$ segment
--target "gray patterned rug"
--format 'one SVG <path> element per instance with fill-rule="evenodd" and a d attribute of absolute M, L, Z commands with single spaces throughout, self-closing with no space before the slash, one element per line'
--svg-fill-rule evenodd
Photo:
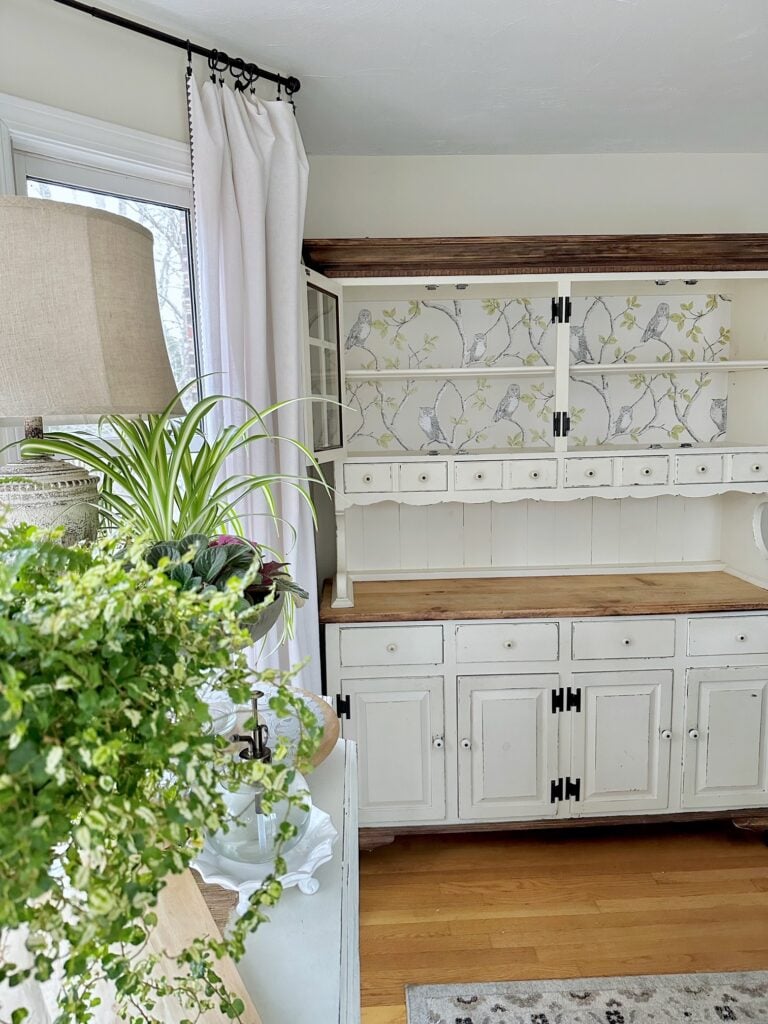
<path fill-rule="evenodd" d="M 744 972 L 740 973 L 668 975 L 454 985 L 409 986 L 407 991 L 408 1024 L 721 1024 L 725 1022 L 768 1024 L 768 972 Z"/>

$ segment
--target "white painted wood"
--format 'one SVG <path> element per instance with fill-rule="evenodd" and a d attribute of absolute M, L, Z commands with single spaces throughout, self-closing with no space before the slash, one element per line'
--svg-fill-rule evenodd
<path fill-rule="evenodd" d="M 610 486 L 613 482 L 613 460 L 573 456 L 565 461 L 564 487 L 599 487 Z"/>
<path fill-rule="evenodd" d="M 731 456 L 730 473 L 730 479 L 734 481 L 758 481 L 762 482 L 768 480 L 768 459 L 765 454 L 737 453 Z"/>
<path fill-rule="evenodd" d="M 460 505 L 454 503 L 449 505 L 431 506 L 427 511 L 427 544 L 422 554 L 422 565 L 428 569 L 445 568 L 452 565 L 458 560 L 463 564 L 464 559 L 463 550 L 463 511 Z"/>
<path fill-rule="evenodd" d="M 361 824 L 442 820 L 445 816 L 445 732 L 442 677 L 426 677 L 343 679 L 342 694 L 351 698 L 350 718 L 342 722 L 343 736 L 358 743 L 360 818 Z"/>
<path fill-rule="evenodd" d="M 572 625 L 572 655 L 575 660 L 622 660 L 630 658 L 668 658 L 675 655 L 675 622 L 673 618 L 637 618 L 617 617 L 613 619 L 576 620 Z"/>
<path fill-rule="evenodd" d="M 604 566 L 615 565 L 620 562 L 621 542 L 621 514 L 627 499 L 611 500 L 596 498 L 591 501 L 592 513 L 592 536 L 591 561 Z"/>
<path fill-rule="evenodd" d="M 693 656 L 732 655 L 768 654 L 768 615 L 759 613 L 754 614 L 709 616 L 691 618 L 689 623 L 688 644 L 688 653 Z"/>
<path fill-rule="evenodd" d="M 520 661 L 541 662 L 558 660 L 559 655 L 559 627 L 557 622 L 540 622 L 520 623 L 511 621 L 500 623 L 467 623 L 455 627 L 456 663 L 516 662 Z"/>
<path fill-rule="evenodd" d="M 476 490 L 497 490 L 501 488 L 503 476 L 501 462 L 473 460 L 455 464 L 454 471 L 455 489 L 459 491 Z"/>
<path fill-rule="evenodd" d="M 436 461 L 430 462 L 412 462 L 398 464 L 398 476 L 399 490 L 404 492 L 433 491 L 448 491 L 448 467 L 446 461 Z"/>
<path fill-rule="evenodd" d="M 470 504 L 463 506 L 463 527 L 462 531 L 463 547 L 463 562 L 465 567 L 485 566 L 493 564 L 493 520 L 492 511 L 502 506 L 489 503 L 482 505 Z"/>
<path fill-rule="evenodd" d="M 621 484 L 632 486 L 657 486 L 661 484 L 666 484 L 669 478 L 669 459 L 665 456 L 656 456 L 642 455 L 640 456 L 622 457 L 619 461 L 619 479 Z"/>
<path fill-rule="evenodd" d="M 520 817 L 544 818 L 556 816 L 558 806 L 550 802 L 550 783 L 558 774 L 558 718 L 550 712 L 552 690 L 559 686 L 559 675 L 459 676 L 457 680 L 458 697 L 459 773 L 459 813 L 461 818 L 492 820 Z"/>
<path fill-rule="evenodd" d="M 393 466 L 386 462 L 352 463 L 348 462 L 343 465 L 343 483 L 345 492 L 349 494 L 364 493 L 390 493 L 393 488 Z"/>
<path fill-rule="evenodd" d="M 421 570 L 425 563 L 425 553 L 428 549 L 429 528 L 428 513 L 432 506 L 420 507 L 403 504 L 399 506 L 399 534 L 388 534 L 385 542 L 395 548 L 399 539 L 400 558 L 399 565 L 403 568 L 408 569 Z"/>
<path fill-rule="evenodd" d="M 314 802 L 330 815 L 339 834 L 332 860 L 320 867 L 315 875 L 321 886 L 316 894 L 307 897 L 296 888 L 286 889 L 277 905 L 269 910 L 269 922 L 246 940 L 246 952 L 237 967 L 256 1005 L 263 1024 L 317 1024 L 318 1020 L 334 1024 L 360 1024 L 358 848 L 358 831 L 356 751 L 354 744 L 342 740 L 308 780 Z M 297 984 L 297 977 L 311 979 L 311 984 Z"/>
<path fill-rule="evenodd" d="M 723 480 L 723 458 L 719 455 L 678 455 L 675 459 L 675 481 L 684 484 L 702 483 L 714 481 L 719 482 Z"/>
<path fill-rule="evenodd" d="M 672 733 L 672 711 L 673 673 L 669 670 L 619 671 L 573 674 L 573 685 L 581 691 L 581 712 L 571 716 L 573 725 L 571 777 L 580 779 L 581 792 L 579 801 L 572 801 L 571 813 L 577 816 L 627 813 L 644 810 L 665 810 L 669 804 L 669 776 L 672 741 L 661 733 Z"/>
<path fill-rule="evenodd" d="M 550 458 L 535 459 L 527 458 L 515 461 L 508 461 L 504 463 L 504 487 L 509 488 L 531 489 L 548 488 L 553 488 L 557 485 L 558 463 L 556 459 Z"/>
<path fill-rule="evenodd" d="M 768 804 L 768 671 L 764 668 L 691 669 L 688 674 L 684 747 L 684 805 L 692 808 L 762 806 Z"/>
<path fill-rule="evenodd" d="M 339 633 L 340 653 L 340 663 L 345 667 L 357 667 L 369 665 L 437 665 L 443 663 L 443 626 L 439 624 L 416 626 L 386 625 L 355 627 L 342 627 Z"/>

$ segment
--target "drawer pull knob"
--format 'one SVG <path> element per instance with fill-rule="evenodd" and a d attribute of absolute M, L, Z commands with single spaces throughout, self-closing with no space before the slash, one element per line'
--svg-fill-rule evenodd
<path fill-rule="evenodd" d="M 688 734 L 690 739 L 695 740 L 699 739 L 699 730 L 695 729 L 690 729 Z"/>
<path fill-rule="evenodd" d="M 641 473 L 642 471 L 642 475 L 646 476 L 646 477 L 651 475 L 652 471 L 653 470 L 649 467 L 643 467 Z"/>
<path fill-rule="evenodd" d="M 372 476 L 369 474 L 367 474 L 363 476 L 363 482 L 369 485 L 372 481 Z"/>
<path fill-rule="evenodd" d="M 762 468 L 761 464 L 753 464 L 751 468 L 754 473 L 761 472 Z"/>
<path fill-rule="evenodd" d="M 586 476 L 590 478 L 594 477 L 595 475 L 595 471 L 594 469 L 590 469 L 586 471 Z"/>
<path fill-rule="evenodd" d="M 460 741 L 460 745 L 462 749 L 467 750 L 471 749 L 471 740 L 465 738 Z"/>
<path fill-rule="evenodd" d="M 699 473 L 702 474 L 706 474 L 708 471 L 708 467 L 705 465 L 701 465 L 697 467 Z"/>
<path fill-rule="evenodd" d="M 513 649 L 515 645 L 514 641 L 510 639 L 506 640 L 505 639 L 503 646 L 507 649 Z"/>
<path fill-rule="evenodd" d="M 433 739 L 433 747 L 438 750 L 442 749 L 444 746 L 444 738 L 441 736 L 435 736 Z"/>
<path fill-rule="evenodd" d="M 671 730 L 667 729 L 663 729 L 661 733 L 662 738 L 668 740 L 672 738 L 672 734 Z"/>
<path fill-rule="evenodd" d="M 398 649 L 398 645 L 393 642 L 386 645 L 386 649 L 388 653 L 395 653 Z"/>
<path fill-rule="evenodd" d="M 540 474 L 538 470 L 531 470 L 530 474 L 530 478 L 535 480 L 539 478 Z"/>
<path fill-rule="evenodd" d="M 478 481 L 482 481 L 484 478 L 484 473 L 482 472 L 476 472 L 474 478 Z"/>
<path fill-rule="evenodd" d="M 736 640 L 739 642 L 744 642 L 748 639 L 747 638 L 746 634 L 741 633 L 736 636 Z"/>
<path fill-rule="evenodd" d="M 622 644 L 627 647 L 631 645 L 632 643 L 632 639 L 630 638 L 623 638 L 622 640 Z"/>
<path fill-rule="evenodd" d="M 427 482 L 429 478 L 427 473 L 421 473 L 418 478 L 420 482 Z"/>

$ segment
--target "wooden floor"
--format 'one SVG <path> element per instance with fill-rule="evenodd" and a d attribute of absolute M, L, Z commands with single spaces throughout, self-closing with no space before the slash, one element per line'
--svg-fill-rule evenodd
<path fill-rule="evenodd" d="M 404 985 L 412 984 L 702 971 L 768 969 L 768 849 L 758 837 L 719 824 L 708 826 L 647 826 L 629 829 L 398 838 L 392 846 L 361 854 L 361 941 L 363 1024 L 405 1024 Z"/>

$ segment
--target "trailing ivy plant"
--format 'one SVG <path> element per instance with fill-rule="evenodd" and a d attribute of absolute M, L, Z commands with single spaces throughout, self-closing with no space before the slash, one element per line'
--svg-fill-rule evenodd
<path fill-rule="evenodd" d="M 55 976 L 59 983 L 59 1022 L 87 1022 L 95 1013 L 94 983 L 107 980 L 115 990 L 123 1019 L 144 1024 L 163 1024 L 153 1013 L 159 997 L 176 997 L 191 1022 L 204 1010 L 214 1010 L 222 1020 L 239 1020 L 244 1006 L 222 984 L 215 967 L 221 955 L 242 956 L 247 935 L 261 923 L 280 894 L 281 857 L 226 940 L 200 938 L 162 965 L 144 950 L 165 878 L 185 871 L 208 832 L 227 827 L 221 787 L 260 782 L 266 807 L 303 800 L 287 793 L 296 769 L 280 762 L 280 749 L 273 766 L 231 758 L 224 750 L 226 741 L 206 731 L 207 710 L 197 691 L 216 672 L 216 685 L 241 703 L 260 679 L 279 684 L 272 705 L 278 715 L 295 714 L 302 726 L 296 768 L 307 770 L 320 735 L 313 714 L 286 685 L 295 673 L 250 673 L 239 650 L 249 640 L 239 624 L 242 582 L 234 576 L 224 588 L 184 589 L 168 575 L 163 559 L 155 567 L 142 557 L 145 545 L 125 548 L 123 540 L 104 540 L 89 550 L 68 548 L 28 527 L 0 530 L 0 947 L 17 928 L 25 937 L 29 959 L 0 963 L 0 985 L 11 986 Z M 10 1018 L 17 1024 L 25 1014 L 17 1009 Z M 285 821 L 282 836 L 293 833 Z"/>

